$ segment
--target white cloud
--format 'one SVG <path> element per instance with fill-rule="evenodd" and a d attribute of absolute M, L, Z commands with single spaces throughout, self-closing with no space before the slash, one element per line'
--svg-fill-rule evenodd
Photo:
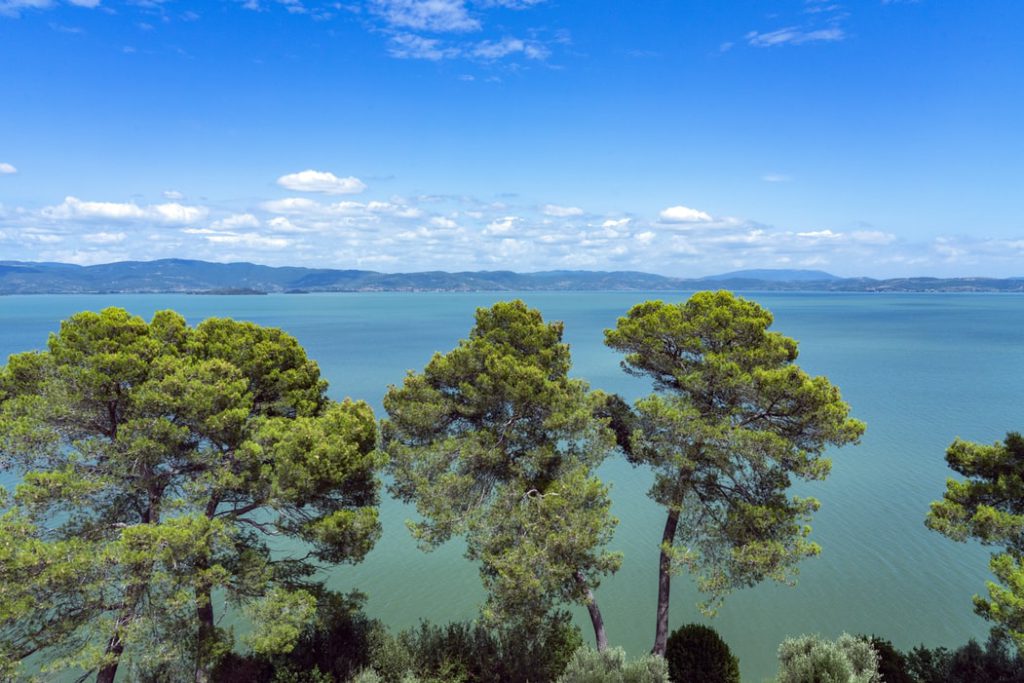
<path fill-rule="evenodd" d="M 606 228 L 614 228 L 623 227 L 627 225 L 631 222 L 631 218 L 622 218 L 620 219 L 608 219 L 604 221 L 601 225 L 601 227 Z"/>
<path fill-rule="evenodd" d="M 62 219 L 76 218 L 117 220 L 140 219 L 145 217 L 145 210 L 133 203 L 124 203 L 84 201 L 72 196 L 67 196 L 62 204 L 42 209 L 43 215 L 49 218 Z"/>
<path fill-rule="evenodd" d="M 505 235 L 511 233 L 515 228 L 524 219 L 514 216 L 508 216 L 495 220 L 489 223 L 483 231 L 485 235 L 493 236 L 496 235 Z"/>
<path fill-rule="evenodd" d="M 749 45 L 756 47 L 771 47 L 785 45 L 797 45 L 812 42 L 834 42 L 843 40 L 846 36 L 842 28 L 834 27 L 812 30 L 807 30 L 792 26 L 765 33 L 754 31 L 749 32 L 745 37 Z"/>
<path fill-rule="evenodd" d="M 173 201 L 179 201 L 184 199 L 184 194 L 179 191 L 173 190 L 167 190 L 162 193 L 162 195 L 165 199 Z"/>
<path fill-rule="evenodd" d="M 445 46 L 439 40 L 426 38 L 412 34 L 404 33 L 393 36 L 390 41 L 389 54 L 395 58 L 406 59 L 422 59 L 432 61 L 436 61 L 458 57 L 462 53 L 459 48 Z"/>
<path fill-rule="evenodd" d="M 0 175 L 9 175 L 17 173 L 17 169 L 12 164 L 4 162 L 0 162 Z"/>
<path fill-rule="evenodd" d="M 572 217 L 584 215 L 584 209 L 577 207 L 564 206 L 549 204 L 543 206 L 542 210 L 545 215 L 555 217 Z"/>
<path fill-rule="evenodd" d="M 123 232 L 99 232 L 83 235 L 82 238 L 84 241 L 96 244 L 113 244 L 122 242 L 126 239 L 127 234 Z"/>
<path fill-rule="evenodd" d="M 384 18 L 387 23 L 394 27 L 434 32 L 462 32 L 479 30 L 481 26 L 478 20 L 470 16 L 464 0 L 373 0 L 373 5 L 376 12 Z"/>
<path fill-rule="evenodd" d="M 241 228 L 255 228 L 260 226 L 260 221 L 256 216 L 250 213 L 244 213 L 242 214 L 235 214 L 213 222 L 211 226 L 215 229 L 226 230 L 231 230 Z"/>
<path fill-rule="evenodd" d="M 448 229 L 454 229 L 459 227 L 455 221 L 449 218 L 440 216 L 437 216 L 430 219 L 430 223 L 433 227 Z"/>
<path fill-rule="evenodd" d="M 94 8 L 100 5 L 100 0 L 68 0 L 69 3 L 73 5 L 78 7 L 89 8 Z"/>
<path fill-rule="evenodd" d="M 496 41 L 481 41 L 471 48 L 470 54 L 475 57 L 486 60 L 497 60 L 513 54 L 521 54 L 529 59 L 541 60 L 545 59 L 550 55 L 550 51 L 543 45 L 535 41 L 525 41 L 518 38 L 506 37 Z"/>
<path fill-rule="evenodd" d="M 260 249 L 278 249 L 286 247 L 291 244 L 291 240 L 280 237 L 271 237 L 254 233 L 222 233 L 214 234 L 204 235 L 204 239 L 214 244 L 223 245 L 236 245 Z"/>
<path fill-rule="evenodd" d="M 653 241 L 656 236 L 655 232 L 649 231 L 645 231 L 635 235 L 634 239 L 641 244 L 646 245 Z"/>
<path fill-rule="evenodd" d="M 67 196 L 62 204 L 41 209 L 41 214 L 46 218 L 60 220 L 70 220 L 74 219 L 123 221 L 132 220 L 153 220 L 170 224 L 187 224 L 204 218 L 209 211 L 204 207 L 188 206 L 176 203 L 167 203 L 143 207 L 131 202 L 118 203 L 111 202 L 84 201 L 72 196 Z"/>
<path fill-rule="evenodd" d="M 268 212 L 282 214 L 303 214 L 323 210 L 323 205 L 313 200 L 307 198 L 293 197 L 283 199 L 266 201 L 261 204 L 261 207 Z"/>
<path fill-rule="evenodd" d="M 205 207 L 188 206 L 177 203 L 166 203 L 149 207 L 149 212 L 151 212 L 164 222 L 174 224 L 186 224 L 191 223 L 203 218 L 207 215 L 208 211 Z"/>
<path fill-rule="evenodd" d="M 789 176 L 784 174 L 770 173 L 771 174 L 766 174 L 761 177 L 762 181 L 770 183 L 782 183 L 789 182 L 793 179 Z"/>
<path fill-rule="evenodd" d="M 703 211 L 680 205 L 665 208 L 660 212 L 659 216 L 662 222 L 667 223 L 698 223 L 711 222 L 712 218 L 709 214 Z"/>
<path fill-rule="evenodd" d="M 18 17 L 23 9 L 44 9 L 49 7 L 53 4 L 51 0 L 0 0 L 0 16 Z"/>
<path fill-rule="evenodd" d="M 277 184 L 293 191 L 321 193 L 335 195 L 360 193 L 366 189 L 366 185 L 359 179 L 351 176 L 347 177 L 339 177 L 330 172 L 318 171 L 310 169 L 301 172 L 284 175 L 277 179 Z"/>

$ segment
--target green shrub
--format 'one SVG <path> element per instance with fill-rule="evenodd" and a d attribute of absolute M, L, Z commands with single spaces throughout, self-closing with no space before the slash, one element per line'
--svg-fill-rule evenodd
<path fill-rule="evenodd" d="M 670 635 L 667 641 L 665 657 L 667 661 L 670 680 L 676 683 L 740 683 L 738 660 L 731 653 L 730 649 L 713 628 L 697 624 L 690 624 L 679 628 Z"/>
<path fill-rule="evenodd" d="M 667 662 L 661 657 L 647 654 L 632 662 L 627 662 L 624 650 L 620 648 L 613 648 L 600 652 L 587 648 L 580 648 L 576 652 L 557 683 L 669 683 Z"/>
<path fill-rule="evenodd" d="M 878 671 L 884 683 L 918 683 L 911 674 L 906 656 L 896 649 L 890 641 L 874 636 L 869 637 L 861 636 L 861 638 L 869 642 L 878 655 Z"/>
<path fill-rule="evenodd" d="M 878 655 L 868 641 L 845 633 L 835 641 L 824 640 L 817 636 L 807 635 L 785 640 L 779 647 L 780 667 L 776 683 L 882 683 L 878 670 Z"/>

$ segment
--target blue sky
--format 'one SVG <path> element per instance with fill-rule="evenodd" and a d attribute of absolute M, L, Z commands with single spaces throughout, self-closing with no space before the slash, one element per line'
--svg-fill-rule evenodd
<path fill-rule="evenodd" d="M 170 257 L 400 271 L 431 269 L 635 269 L 689 277 L 742 268 L 820 268 L 842 275 L 1024 275 L 1024 3 L 1017 1 L 864 0 L 572 2 L 565 0 L 229 0 L 201 3 L 170 0 L 0 0 L 0 259 L 89 263 Z"/>

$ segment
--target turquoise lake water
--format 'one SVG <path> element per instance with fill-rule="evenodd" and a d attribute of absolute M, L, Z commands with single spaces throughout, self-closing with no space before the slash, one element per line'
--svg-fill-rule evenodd
<path fill-rule="evenodd" d="M 917 644 L 954 646 L 987 633 L 987 624 L 972 614 L 971 595 L 985 590 L 988 552 L 980 546 L 955 544 L 922 526 L 929 502 L 940 496 L 948 473 L 942 455 L 954 437 L 991 442 L 1024 426 L 1024 296 L 984 294 L 745 294 L 775 312 L 775 329 L 800 340 L 800 365 L 811 373 L 828 375 L 868 427 L 862 444 L 833 451 L 834 469 L 828 481 L 799 488 L 822 501 L 812 536 L 824 548 L 820 557 L 805 562 L 796 588 L 766 584 L 733 594 L 712 622 L 739 657 L 744 681 L 761 681 L 774 673 L 776 645 L 786 636 L 815 632 L 831 637 L 843 632 L 879 634 L 904 649 Z M 632 305 L 648 298 L 683 300 L 688 293 L 529 293 L 407 293 L 244 296 L 128 295 L 0 297 L 0 355 L 44 347 L 47 335 L 73 312 L 116 305 L 148 318 L 157 309 L 174 308 L 194 323 L 211 316 L 228 316 L 283 328 L 298 338 L 321 367 L 335 398 L 350 396 L 367 400 L 378 412 L 387 385 L 400 382 L 408 369 L 421 369 L 433 352 L 449 350 L 470 328 L 475 307 L 519 296 L 551 320 L 563 320 L 577 375 L 593 385 L 634 399 L 650 391 L 648 384 L 620 372 L 617 355 L 602 346 L 602 332 Z M 396 628 L 413 626 L 423 617 L 435 622 L 472 618 L 483 596 L 475 567 L 462 559 L 458 543 L 428 554 L 417 550 L 402 522 L 414 513 L 393 501 L 383 501 L 384 536 L 363 564 L 332 571 L 328 584 L 337 589 L 357 588 L 368 595 L 367 612 Z M 653 639 L 658 545 L 665 514 L 646 497 L 650 476 L 615 459 L 602 466 L 601 475 L 613 485 L 614 512 L 620 519 L 613 547 L 626 553 L 621 571 L 602 585 L 597 594 L 611 641 L 636 655 L 650 648 Z M 697 597 L 685 576 L 673 583 L 672 627 L 698 619 Z M 589 640 L 589 625 L 581 611 L 577 617 Z"/>

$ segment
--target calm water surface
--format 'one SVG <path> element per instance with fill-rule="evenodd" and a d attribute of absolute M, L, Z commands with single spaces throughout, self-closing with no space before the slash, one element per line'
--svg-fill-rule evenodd
<path fill-rule="evenodd" d="M 923 528 L 929 502 L 941 494 L 948 473 L 943 460 L 944 449 L 955 436 L 990 442 L 1024 426 L 1024 296 L 931 294 L 898 295 L 773 293 L 748 295 L 776 313 L 775 329 L 800 340 L 800 364 L 811 373 L 828 375 L 869 428 L 861 444 L 832 452 L 835 467 L 829 481 L 800 487 L 822 501 L 812 536 L 824 548 L 821 557 L 804 562 L 797 587 L 766 584 L 731 595 L 713 622 L 739 657 L 745 681 L 760 681 L 775 673 L 775 648 L 784 637 L 813 631 L 831 637 L 844 631 L 882 635 L 903 649 L 920 643 L 952 646 L 987 633 L 987 625 L 972 613 L 970 600 L 989 577 L 985 549 L 953 543 Z M 71 313 L 117 305 L 148 318 L 156 309 L 175 308 L 194 324 L 209 316 L 228 316 L 283 328 L 295 336 L 319 363 L 335 397 L 365 398 L 381 414 L 381 399 L 389 384 L 400 383 L 406 370 L 422 368 L 433 352 L 449 350 L 471 327 L 474 309 L 515 295 L 495 293 L 439 294 L 384 293 L 253 296 L 120 295 L 0 297 L 0 355 L 44 347 L 47 336 Z M 381 507 L 385 534 L 363 564 L 332 571 L 328 584 L 341 591 L 356 588 L 368 594 L 367 611 L 395 628 L 413 626 L 423 617 L 435 622 L 473 618 L 482 597 L 478 576 L 455 543 L 429 554 L 417 550 L 403 523 L 413 512 L 387 499 Z M 600 472 L 613 485 L 614 513 L 621 519 L 613 546 L 626 554 L 621 572 L 603 584 L 597 594 L 612 642 L 637 655 L 652 645 L 658 545 L 665 514 L 646 497 L 650 475 L 623 462 L 609 461 Z M 617 356 L 602 346 L 602 332 L 633 304 L 650 297 L 681 301 L 687 293 L 526 293 L 519 295 L 551 320 L 563 320 L 573 353 L 574 373 L 597 387 L 636 398 L 649 391 L 648 385 L 619 371 Z M 684 576 L 673 583 L 672 626 L 698 619 L 697 596 Z M 589 625 L 582 612 L 577 617 L 589 638 Z"/>

